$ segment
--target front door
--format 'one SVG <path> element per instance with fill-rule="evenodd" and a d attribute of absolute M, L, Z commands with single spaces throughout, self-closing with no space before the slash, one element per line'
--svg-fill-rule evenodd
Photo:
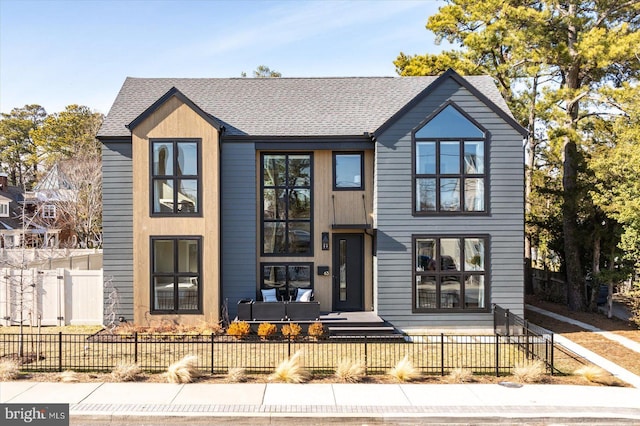
<path fill-rule="evenodd" d="M 333 309 L 336 311 L 359 311 L 363 310 L 364 298 L 364 243 L 363 234 L 334 234 L 333 239 Z"/>

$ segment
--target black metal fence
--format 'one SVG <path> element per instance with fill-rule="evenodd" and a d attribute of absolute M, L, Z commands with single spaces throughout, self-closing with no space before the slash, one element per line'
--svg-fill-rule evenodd
<path fill-rule="evenodd" d="M 511 340 L 515 344 L 519 346 L 520 350 L 524 352 L 529 359 L 538 359 L 543 361 L 551 373 L 554 374 L 554 336 L 552 332 L 541 327 L 535 325 L 524 319 L 497 305 L 493 305 L 494 330 L 495 334 Z"/>
<path fill-rule="evenodd" d="M 540 357 L 553 371 L 553 352 L 546 337 L 531 334 L 509 335 L 421 335 L 392 340 L 371 336 L 313 341 L 306 337 L 290 341 L 280 336 L 263 342 L 254 336 L 240 341 L 229 336 L 207 335 L 150 334 L 136 333 L 122 336 L 103 332 L 96 335 L 66 334 L 0 334 L 0 357 L 21 360 L 21 371 L 110 371 L 119 364 L 138 364 L 144 371 L 155 372 L 165 371 L 169 365 L 187 355 L 197 355 L 199 370 L 213 374 L 226 374 L 230 368 L 241 367 L 249 373 L 270 373 L 285 359 L 298 352 L 305 367 L 315 375 L 331 375 L 342 360 L 348 360 L 364 363 L 368 374 L 384 374 L 406 356 L 423 374 L 444 375 L 457 368 L 469 369 L 478 374 L 507 375 L 518 362 Z"/>

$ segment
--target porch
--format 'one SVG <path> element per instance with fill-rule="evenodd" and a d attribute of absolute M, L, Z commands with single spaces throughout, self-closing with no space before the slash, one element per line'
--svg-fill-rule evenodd
<path fill-rule="evenodd" d="M 371 311 L 356 311 L 354 312 L 327 312 L 321 313 L 318 319 L 293 321 L 285 320 L 246 320 L 247 323 L 251 325 L 252 330 L 256 331 L 260 324 L 264 322 L 268 322 L 275 325 L 280 329 L 282 325 L 294 322 L 302 327 L 305 332 L 310 324 L 318 322 L 322 323 L 330 339 L 343 339 L 355 337 L 403 338 L 403 334 L 389 323 Z"/>

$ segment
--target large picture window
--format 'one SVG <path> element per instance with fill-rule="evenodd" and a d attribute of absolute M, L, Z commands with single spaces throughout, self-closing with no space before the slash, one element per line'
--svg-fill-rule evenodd
<path fill-rule="evenodd" d="M 313 289 L 313 263 L 291 263 L 287 264 L 261 263 L 261 283 L 260 290 L 276 289 L 276 296 L 278 301 L 286 301 L 295 300 L 296 293 L 298 289 Z"/>
<path fill-rule="evenodd" d="M 195 216 L 200 215 L 200 140 L 152 140 L 151 145 L 151 209 L 152 215 L 188 215 Z"/>
<path fill-rule="evenodd" d="M 486 269 L 487 262 L 488 237 L 484 236 L 466 237 L 446 237 L 414 236 L 413 240 L 414 278 L 414 301 L 413 312 L 426 312 L 436 310 L 486 310 L 488 305 L 487 300 L 489 292 L 488 273 Z"/>
<path fill-rule="evenodd" d="M 415 189 L 414 214 L 428 214 L 445 212 L 456 213 L 477 213 L 486 211 L 486 168 L 485 164 L 486 132 L 480 128 L 452 104 L 450 103 L 414 133 L 414 185 Z"/>
<path fill-rule="evenodd" d="M 312 157 L 311 153 L 291 154 L 274 153 L 261 155 L 262 192 L 261 203 L 263 207 L 262 216 L 262 255 L 312 255 L 313 245 L 312 220 Z"/>
<path fill-rule="evenodd" d="M 152 312 L 161 313 L 199 313 L 201 301 L 201 237 L 163 237 L 151 237 L 151 278 Z"/>

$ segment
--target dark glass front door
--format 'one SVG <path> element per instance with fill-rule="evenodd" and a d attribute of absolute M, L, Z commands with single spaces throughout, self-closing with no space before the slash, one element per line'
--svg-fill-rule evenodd
<path fill-rule="evenodd" d="M 333 239 L 333 309 L 336 311 L 359 311 L 363 310 L 364 300 L 364 245 L 363 234 L 334 234 Z"/>

